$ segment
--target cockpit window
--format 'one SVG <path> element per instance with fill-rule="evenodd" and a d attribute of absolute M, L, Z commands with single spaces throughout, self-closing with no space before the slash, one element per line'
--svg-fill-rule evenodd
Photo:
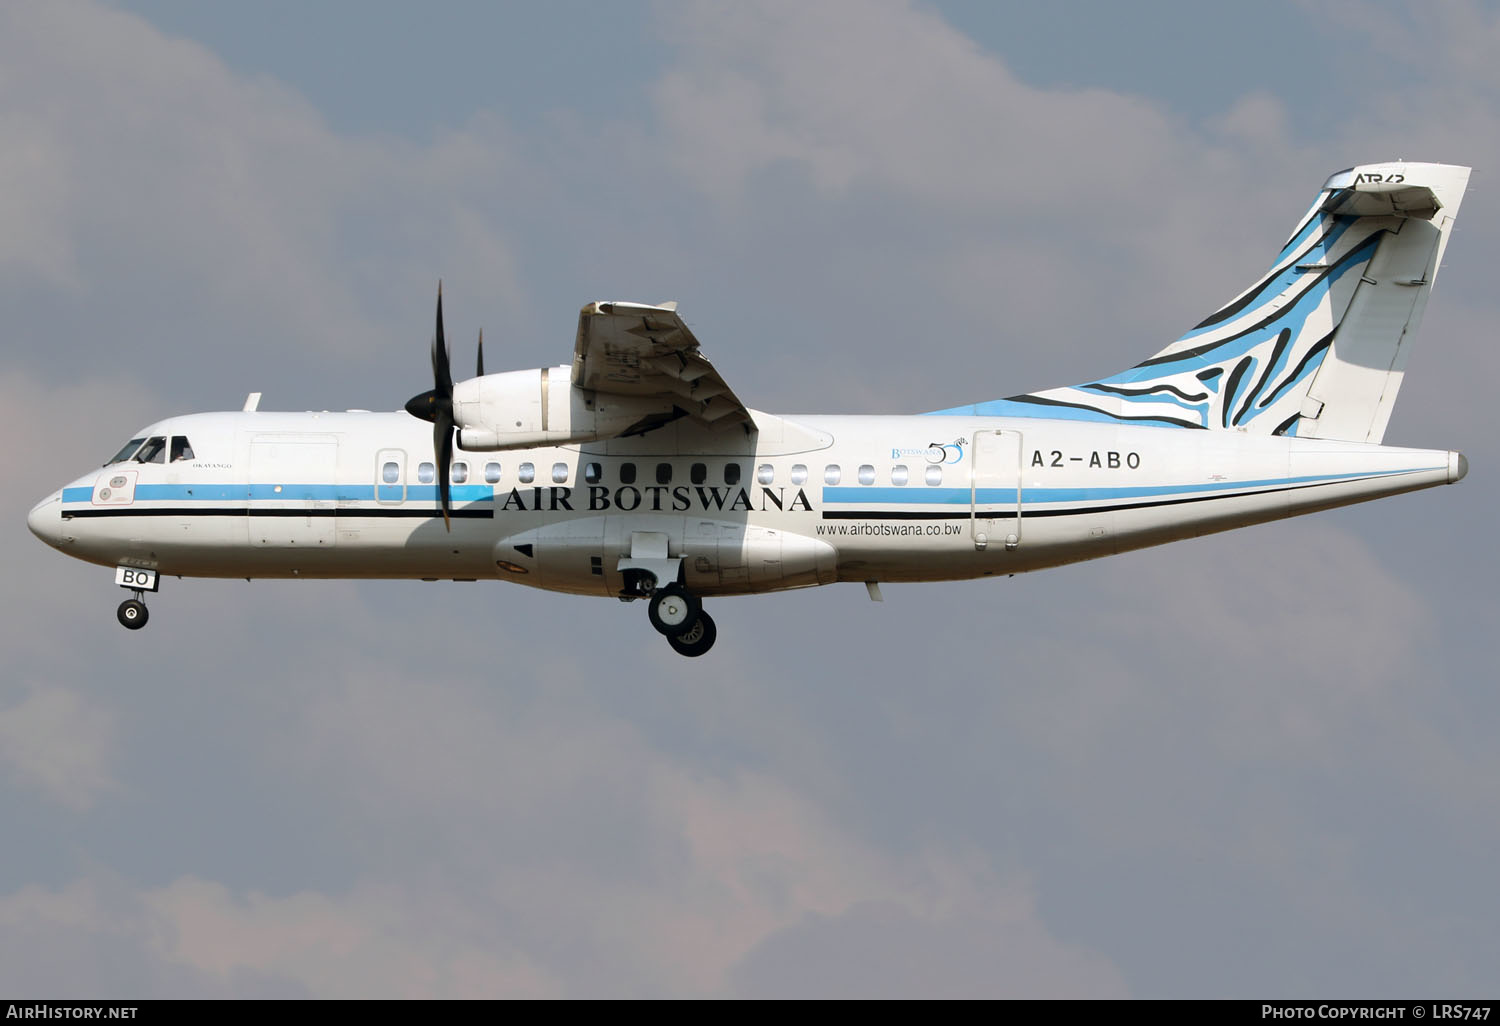
<path fill-rule="evenodd" d="M 173 436 L 171 440 L 170 457 L 170 462 L 190 461 L 194 459 L 194 452 L 187 438 L 183 436 Z"/>
<path fill-rule="evenodd" d="M 167 446 L 167 439 L 163 436 L 151 436 L 135 455 L 135 461 L 139 463 L 164 463 Z"/>
<path fill-rule="evenodd" d="M 126 461 L 138 450 L 145 440 L 145 437 L 138 437 L 130 440 L 114 457 L 110 459 L 105 466 Z"/>

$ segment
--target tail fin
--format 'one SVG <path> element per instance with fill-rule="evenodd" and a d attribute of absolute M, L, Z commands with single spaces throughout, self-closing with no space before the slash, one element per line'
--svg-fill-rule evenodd
<path fill-rule="evenodd" d="M 1429 294 L 1471 170 L 1464 166 L 1398 162 L 1358 166 L 1332 175 L 1264 277 L 1156 355 L 1130 369 L 1096 381 L 942 412 L 1091 420 L 1378 442 L 1382 439 Z"/>

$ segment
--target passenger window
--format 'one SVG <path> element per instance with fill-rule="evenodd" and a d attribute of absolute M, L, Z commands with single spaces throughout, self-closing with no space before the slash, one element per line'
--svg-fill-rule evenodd
<path fill-rule="evenodd" d="M 559 462 L 554 464 L 552 468 L 552 481 L 556 484 L 564 484 L 568 480 L 569 468 L 567 464 Z"/>
<path fill-rule="evenodd" d="M 925 481 L 928 486 L 937 486 L 941 484 L 943 475 L 941 465 L 929 465 L 925 472 Z"/>
<path fill-rule="evenodd" d="M 690 468 L 690 480 L 693 485 L 702 485 L 706 480 L 707 474 L 706 465 L 702 463 L 693 463 Z"/>
<path fill-rule="evenodd" d="M 762 485 L 770 486 L 774 480 L 774 467 L 770 464 L 761 464 L 757 470 L 757 481 Z"/>
<path fill-rule="evenodd" d="M 600 464 L 596 462 L 591 462 L 585 465 L 584 472 L 584 478 L 587 483 L 592 484 L 596 484 L 602 479 L 602 469 Z"/>
<path fill-rule="evenodd" d="M 525 462 L 520 465 L 518 471 L 518 477 L 520 482 L 526 484 L 532 483 L 535 477 L 535 469 L 533 464 L 529 462 Z"/>
<path fill-rule="evenodd" d="M 892 467 L 891 472 L 891 483 L 896 486 L 903 486 L 907 485 L 909 478 L 909 474 L 908 467 L 904 465 L 897 465 Z"/>
<path fill-rule="evenodd" d="M 875 480 L 875 468 L 871 465 L 860 465 L 858 469 L 858 480 L 861 485 L 873 485 Z"/>
<path fill-rule="evenodd" d="M 173 436 L 171 440 L 170 462 L 189 461 L 195 459 L 193 450 L 188 440 L 182 436 Z"/>
<path fill-rule="evenodd" d="M 620 468 L 620 483 L 627 485 L 635 484 L 637 473 L 635 463 L 623 463 Z"/>
<path fill-rule="evenodd" d="M 829 485 L 838 485 L 841 479 L 841 469 L 839 465 L 833 464 L 825 466 L 825 483 Z"/>
<path fill-rule="evenodd" d="M 135 461 L 139 463 L 165 463 L 166 441 L 165 436 L 153 436 L 147 440 L 145 444 L 135 456 Z"/>
<path fill-rule="evenodd" d="M 672 465 L 668 463 L 659 463 L 656 467 L 656 482 L 660 485 L 665 485 L 670 483 L 672 479 Z"/>
<path fill-rule="evenodd" d="M 484 473 L 484 478 L 487 484 L 497 484 L 501 479 L 501 464 L 497 462 L 489 462 L 485 464 Z"/>
<path fill-rule="evenodd" d="M 466 482 L 468 478 L 469 468 L 467 462 L 454 462 L 451 466 L 451 481 L 455 484 L 462 484 Z"/>
<path fill-rule="evenodd" d="M 808 474 L 808 468 L 802 464 L 796 464 L 791 467 L 790 478 L 792 485 L 801 485 L 807 480 Z"/>
<path fill-rule="evenodd" d="M 741 466 L 736 463 L 730 463 L 725 465 L 724 470 L 724 480 L 727 485 L 738 485 L 741 479 Z"/>
<path fill-rule="evenodd" d="M 396 484 L 399 480 L 399 465 L 395 462 L 385 462 L 382 467 L 382 481 L 387 484 Z"/>
<path fill-rule="evenodd" d="M 435 479 L 435 464 L 428 462 L 421 462 L 418 467 L 418 479 L 420 483 L 427 484 L 433 483 Z"/>
<path fill-rule="evenodd" d="M 132 438 L 106 465 L 106 466 L 125 461 L 131 457 L 141 446 L 146 441 L 144 437 Z"/>

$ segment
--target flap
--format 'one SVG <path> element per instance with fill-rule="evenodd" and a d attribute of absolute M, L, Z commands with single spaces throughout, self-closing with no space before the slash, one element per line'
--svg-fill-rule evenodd
<path fill-rule="evenodd" d="M 620 396 L 668 398 L 687 415 L 703 425 L 749 424 L 752 416 L 707 359 L 699 351 L 699 343 L 677 313 L 675 302 L 655 306 L 621 302 L 596 302 L 584 306 L 580 312 L 571 381 L 577 387 Z"/>

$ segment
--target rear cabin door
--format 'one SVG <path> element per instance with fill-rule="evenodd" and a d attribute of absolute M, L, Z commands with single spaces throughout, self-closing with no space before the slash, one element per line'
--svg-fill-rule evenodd
<path fill-rule="evenodd" d="M 250 448 L 250 495 L 248 525 L 250 544 L 269 547 L 331 548 L 335 543 L 338 446 L 335 436 L 261 436 L 252 440 Z"/>
<path fill-rule="evenodd" d="M 971 497 L 971 532 L 975 548 L 1012 550 L 1019 546 L 1022 537 L 1021 482 L 1022 433 L 1013 431 L 981 430 L 974 432 L 972 450 Z"/>

